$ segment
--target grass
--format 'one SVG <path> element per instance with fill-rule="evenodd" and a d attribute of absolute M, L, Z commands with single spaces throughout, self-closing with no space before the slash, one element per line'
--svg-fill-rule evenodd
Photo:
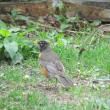
<path fill-rule="evenodd" d="M 73 79 L 75 83 L 79 84 L 75 86 L 67 89 L 60 88 L 56 93 L 53 89 L 47 90 L 44 86 L 48 84 L 44 81 L 46 79 L 40 74 L 39 70 L 38 59 L 32 58 L 29 59 L 24 61 L 23 64 L 14 66 L 10 65 L 5 62 L 0 63 L 0 110 L 110 110 L 110 85 L 105 83 L 93 84 L 92 81 L 94 78 L 107 77 L 110 75 L 110 44 L 108 39 L 101 39 L 101 41 L 94 46 L 88 46 L 87 40 L 85 45 L 83 45 L 84 39 L 84 37 L 88 37 L 89 41 L 92 39 L 87 36 L 82 37 L 82 35 L 77 35 L 73 40 L 74 44 L 79 45 L 82 47 L 86 48 L 86 52 L 85 50 L 79 58 L 78 55 L 79 49 L 71 47 L 73 46 L 69 44 L 69 45 L 65 47 L 63 46 L 56 46 L 52 49 L 58 53 L 66 69 L 66 75 L 67 75 Z M 38 84 L 41 84 L 41 82 L 45 82 L 42 84 L 44 85 L 39 87 Z"/>

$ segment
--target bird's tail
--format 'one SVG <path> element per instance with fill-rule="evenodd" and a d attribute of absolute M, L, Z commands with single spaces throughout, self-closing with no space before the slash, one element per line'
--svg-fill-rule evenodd
<path fill-rule="evenodd" d="M 61 83 L 66 87 L 74 86 L 73 85 L 73 81 L 67 77 L 63 76 L 65 75 L 60 75 L 59 74 L 58 79 L 60 82 Z"/>

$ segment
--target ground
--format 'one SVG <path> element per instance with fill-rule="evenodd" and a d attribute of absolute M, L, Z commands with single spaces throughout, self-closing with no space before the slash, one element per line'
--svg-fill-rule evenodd
<path fill-rule="evenodd" d="M 110 46 L 109 41 L 104 39 L 99 44 L 92 48 L 87 48 L 87 50 L 82 53 L 80 57 L 78 55 L 78 50 L 72 45 L 73 46 L 61 47 L 54 47 L 53 50 L 58 53 L 64 65 L 66 70 L 65 74 L 73 80 L 74 84 L 74 86 L 69 88 L 63 88 L 61 84 L 59 82 L 56 84 L 55 80 L 49 81 L 41 74 L 40 75 L 38 60 L 37 58 L 30 58 L 26 60 L 24 60 L 22 64 L 14 65 L 9 65 L 7 62 L 3 61 L 0 62 L 0 110 L 110 110 L 110 86 L 109 84 L 110 82 L 101 81 L 93 83 L 94 79 L 107 79 L 109 78 L 110 66 L 110 61 L 109 57 L 110 53 Z M 74 42 L 80 42 L 75 39 L 74 38 Z"/>

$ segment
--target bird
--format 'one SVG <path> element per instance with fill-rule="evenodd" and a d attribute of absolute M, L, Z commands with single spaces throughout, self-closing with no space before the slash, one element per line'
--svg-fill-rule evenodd
<path fill-rule="evenodd" d="M 66 76 L 65 75 L 65 69 L 63 64 L 60 60 L 59 56 L 52 50 L 49 44 L 50 43 L 44 40 L 40 40 L 42 41 L 38 41 L 38 47 L 40 52 L 39 57 L 39 62 L 41 70 L 41 72 L 46 78 L 50 79 L 55 78 L 65 87 L 71 87 L 73 85 L 73 81 L 69 78 Z"/>

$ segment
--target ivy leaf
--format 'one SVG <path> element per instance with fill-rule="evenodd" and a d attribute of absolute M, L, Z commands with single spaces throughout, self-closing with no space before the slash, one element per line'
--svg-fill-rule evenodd
<path fill-rule="evenodd" d="M 17 15 L 16 18 L 16 20 L 22 20 L 27 21 L 28 19 L 28 17 L 21 15 Z"/>
<path fill-rule="evenodd" d="M 13 58 L 12 61 L 13 64 L 17 64 L 22 62 L 23 58 L 22 54 L 18 52 L 17 52 Z"/>
<path fill-rule="evenodd" d="M 0 35 L 2 35 L 4 37 L 9 37 L 11 35 L 10 31 L 3 29 L 0 30 Z"/>
<path fill-rule="evenodd" d="M 13 41 L 9 41 L 7 38 L 4 42 L 5 51 L 7 51 L 4 53 L 8 53 L 4 56 L 8 56 L 7 55 L 9 56 L 8 59 L 10 57 L 12 61 L 13 64 L 21 63 L 23 59 L 23 58 L 22 54 L 18 52 L 18 46 L 17 42 Z M 8 55 L 8 54 L 9 54 L 10 55 Z"/>
<path fill-rule="evenodd" d="M 0 19 L 0 27 L 1 29 L 6 28 L 7 28 L 6 24 L 2 21 Z"/>
<path fill-rule="evenodd" d="M 22 29 L 15 27 L 11 27 L 10 30 L 10 32 L 18 32 Z"/>
<path fill-rule="evenodd" d="M 0 43 L 0 49 L 4 46 L 2 45 L 4 44 Z"/>
<path fill-rule="evenodd" d="M 101 24 L 101 20 L 94 20 L 93 23 L 90 24 L 93 26 L 99 26 Z"/>
<path fill-rule="evenodd" d="M 60 46 L 66 46 L 67 44 L 67 40 L 62 38 L 63 39 L 59 39 L 57 42 L 57 45 Z"/>
<path fill-rule="evenodd" d="M 62 24 L 61 27 L 62 32 L 63 31 L 69 27 L 69 25 L 67 24 Z"/>
<path fill-rule="evenodd" d="M 63 38 L 64 36 L 64 34 L 62 33 L 60 33 L 56 35 L 55 38 L 57 41 Z"/>
<path fill-rule="evenodd" d="M 16 54 L 18 50 L 18 46 L 17 42 L 14 41 L 10 42 L 7 40 L 5 40 L 4 43 L 5 50 L 8 52 L 12 60 Z"/>

